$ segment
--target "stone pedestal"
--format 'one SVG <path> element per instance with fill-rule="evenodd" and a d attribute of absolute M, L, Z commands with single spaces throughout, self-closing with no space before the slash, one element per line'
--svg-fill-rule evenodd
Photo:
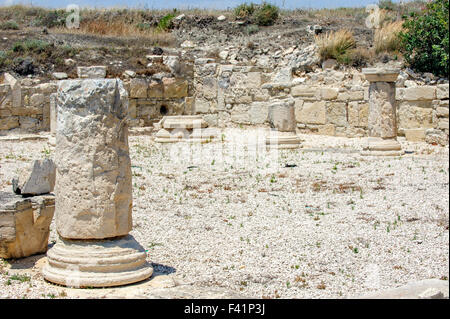
<path fill-rule="evenodd" d="M 266 138 L 266 145 L 271 148 L 286 149 L 292 149 L 300 147 L 300 140 L 296 133 L 296 124 L 294 103 L 291 103 L 282 101 L 273 103 L 269 106 L 269 122 L 272 130 Z"/>
<path fill-rule="evenodd" d="M 370 82 L 369 93 L 369 110 L 368 125 L 369 137 L 367 141 L 367 145 L 362 150 L 361 155 L 387 156 L 396 156 L 404 154 L 397 139 L 396 107 L 395 98 L 395 82 L 400 71 L 396 69 L 367 68 L 362 70 L 366 78 Z"/>
<path fill-rule="evenodd" d="M 203 120 L 202 116 L 196 115 L 189 116 L 164 116 L 162 120 L 155 124 L 154 128 L 158 130 L 155 136 L 155 141 L 161 143 L 171 143 L 183 141 L 184 142 L 197 142 L 204 143 L 216 138 L 217 134 L 216 130 L 208 127 L 207 122 Z"/>
<path fill-rule="evenodd" d="M 128 128 L 127 123 L 128 105 L 127 94 L 120 80 L 112 79 L 69 80 L 60 82 L 57 94 L 57 119 L 55 161 L 57 166 L 55 187 L 56 201 L 55 213 L 57 230 L 60 237 L 56 244 L 48 253 L 48 263 L 43 269 L 44 278 L 55 283 L 77 287 L 105 287 L 133 283 L 150 277 L 153 271 L 146 261 L 145 250 L 128 234 L 132 227 L 132 191 L 131 168 L 128 143 Z"/>

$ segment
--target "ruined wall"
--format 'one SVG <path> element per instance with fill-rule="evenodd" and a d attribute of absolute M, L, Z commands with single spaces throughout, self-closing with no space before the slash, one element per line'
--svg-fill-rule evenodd
<path fill-rule="evenodd" d="M 6 76 L 6 78 L 0 86 L 0 134 L 5 134 L 12 131 L 19 133 L 36 133 L 42 131 L 50 131 L 50 94 L 56 91 L 56 83 L 47 83 L 35 85 L 22 81 L 22 83 L 11 77 Z"/>
<path fill-rule="evenodd" d="M 279 100 L 288 100 L 295 105 L 295 111 L 298 131 L 302 133 L 352 137 L 367 137 L 368 101 L 368 82 L 358 70 L 342 71 L 327 69 L 293 75 L 292 69 L 285 67 L 277 69 L 263 66 L 245 66 L 233 64 L 221 64 L 210 58 L 198 58 L 190 65 L 184 61 L 181 68 L 177 59 L 168 60 L 177 63 L 166 63 L 171 66 L 171 73 L 161 73 L 148 76 L 132 76 L 124 79 L 124 85 L 129 94 L 130 126 L 151 126 L 165 115 L 200 114 L 213 127 L 223 127 L 238 125 L 268 125 L 269 103 Z M 408 75 L 402 71 L 396 85 L 398 134 L 412 141 L 425 141 L 444 145 L 448 144 L 449 124 L 449 84 L 424 85 L 408 79 Z M 26 79 L 19 81 L 8 75 L 4 75 L 0 88 L 0 133 L 50 131 L 50 94 L 56 92 L 57 81 L 42 84 Z"/>
<path fill-rule="evenodd" d="M 347 73 L 330 69 L 310 73 L 306 76 L 293 78 L 290 69 L 273 70 L 268 68 L 253 66 L 221 65 L 210 59 L 203 58 L 195 60 L 194 75 L 194 89 L 195 93 L 194 114 L 201 114 L 210 125 L 221 127 L 232 125 L 247 125 L 268 124 L 268 105 L 274 100 L 291 100 L 295 105 L 297 126 L 300 132 L 335 136 L 360 137 L 367 136 L 368 104 L 368 90 L 369 82 L 365 80 L 363 74 L 355 70 Z M 414 82 L 407 80 L 408 87 L 404 87 L 405 81 L 404 75 L 399 77 L 396 94 L 399 135 L 404 135 L 410 141 L 427 141 L 431 143 L 448 144 L 449 126 L 448 122 L 449 96 L 449 85 L 445 84 L 416 86 Z"/>

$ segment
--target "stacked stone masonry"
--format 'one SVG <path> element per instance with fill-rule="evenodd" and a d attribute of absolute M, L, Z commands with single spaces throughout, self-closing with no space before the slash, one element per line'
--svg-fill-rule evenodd
<path fill-rule="evenodd" d="M 269 105 L 274 102 L 288 100 L 294 103 L 297 128 L 299 133 L 354 137 L 368 136 L 368 93 L 369 83 L 361 72 L 356 71 L 348 72 L 329 70 L 309 73 L 307 77 L 293 78 L 289 70 L 278 70 L 257 66 L 245 66 L 221 64 L 210 58 L 199 58 L 194 61 L 192 69 L 181 75 L 158 79 L 154 77 L 136 77 L 125 80 L 124 85 L 129 95 L 129 110 L 130 126 L 151 126 L 166 115 L 201 115 L 210 126 L 222 128 L 227 126 L 250 125 L 269 125 Z M 407 87 L 401 81 L 396 84 L 397 126 L 398 135 L 403 136 L 412 141 L 425 141 L 435 144 L 448 144 L 449 122 L 449 84 L 444 84 Z M 51 114 L 51 93 L 56 92 L 57 81 L 34 84 L 28 79 L 14 81 L 4 75 L 0 85 L 0 134 L 4 135 L 13 132 L 30 133 L 50 130 Z"/>

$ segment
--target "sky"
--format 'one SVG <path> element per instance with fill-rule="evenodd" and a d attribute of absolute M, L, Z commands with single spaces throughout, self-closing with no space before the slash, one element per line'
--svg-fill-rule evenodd
<path fill-rule="evenodd" d="M 218 9 L 222 9 L 233 8 L 242 3 L 249 2 L 260 3 L 262 0 L 228 0 L 224 1 L 216 0 L 127 0 L 129 1 L 121 0 L 0 0 L 0 5 L 7 5 L 20 4 L 31 5 L 40 7 L 63 8 L 70 4 L 75 4 L 81 7 L 100 8 L 120 7 L 131 8 L 163 9 L 172 8 L 184 9 L 191 8 Z M 378 0 L 268 0 L 269 3 L 275 4 L 281 8 L 287 9 L 302 8 L 326 8 L 349 7 L 364 7 L 368 4 L 374 3 L 378 3 Z M 401 0 L 393 0 L 393 2 L 398 2 Z"/>

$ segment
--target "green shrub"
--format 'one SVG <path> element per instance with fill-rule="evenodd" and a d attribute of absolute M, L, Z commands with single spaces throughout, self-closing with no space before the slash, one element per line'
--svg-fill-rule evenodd
<path fill-rule="evenodd" d="M 255 19 L 257 24 L 261 26 L 266 26 L 273 25 L 276 20 L 277 20 L 279 13 L 279 8 L 274 5 L 266 3 L 265 2 L 262 6 L 258 7 L 258 8 L 255 12 Z"/>
<path fill-rule="evenodd" d="M 172 26 L 172 21 L 175 17 L 175 15 L 173 14 L 167 14 L 160 20 L 157 26 L 157 29 L 161 31 L 166 31 L 173 27 Z"/>
<path fill-rule="evenodd" d="M 3 30 L 18 30 L 19 28 L 19 26 L 16 21 L 12 20 L 10 20 L 1 24 L 0 25 L 0 29 Z"/>
<path fill-rule="evenodd" d="M 235 17 L 239 19 L 248 19 L 252 16 L 255 11 L 255 5 L 252 3 L 249 4 L 245 3 L 244 3 L 235 8 L 234 11 Z"/>
<path fill-rule="evenodd" d="M 69 13 L 62 9 L 58 10 L 44 11 L 39 18 L 39 24 L 42 26 L 49 28 L 64 26 L 66 21 L 66 17 L 71 13 Z"/>
<path fill-rule="evenodd" d="M 426 4 L 426 8 L 420 13 L 412 13 L 403 25 L 405 31 L 400 33 L 405 59 L 413 69 L 423 72 L 430 72 L 439 75 L 448 77 L 449 71 L 449 25 L 448 21 L 449 11 L 449 0 L 435 0 Z"/>
<path fill-rule="evenodd" d="M 40 53 L 45 51 L 50 47 L 50 43 L 40 40 L 33 39 L 31 40 L 26 40 L 22 42 L 15 42 L 11 50 L 15 52 L 26 53 L 32 52 L 36 53 Z"/>

